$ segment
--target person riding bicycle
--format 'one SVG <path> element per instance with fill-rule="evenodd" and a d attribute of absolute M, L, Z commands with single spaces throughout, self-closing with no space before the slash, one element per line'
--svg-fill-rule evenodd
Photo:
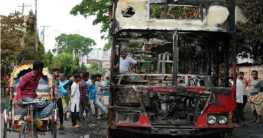
<path fill-rule="evenodd" d="M 30 102 L 35 101 L 33 100 L 37 98 L 36 88 L 37 89 L 39 81 L 40 80 L 42 71 L 43 71 L 44 63 L 36 60 L 33 64 L 33 71 L 32 71 L 28 73 L 22 78 L 21 83 L 18 85 L 17 90 L 17 104 L 20 106 L 24 105 L 23 104 L 23 102 Z M 37 111 L 36 118 L 43 119 L 41 118 L 46 118 L 50 116 L 54 116 L 55 115 L 55 111 L 53 102 L 51 101 L 45 101 L 43 102 L 38 104 L 37 106 L 38 110 Z M 28 112 L 28 108 L 26 108 L 22 111 L 24 112 L 21 114 L 20 120 L 23 120 L 24 116 L 26 116 Z M 27 107 L 28 105 L 24 106 L 22 107 Z"/>

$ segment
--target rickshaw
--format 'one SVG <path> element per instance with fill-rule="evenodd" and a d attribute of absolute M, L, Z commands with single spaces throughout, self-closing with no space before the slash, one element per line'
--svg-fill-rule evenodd
<path fill-rule="evenodd" d="M 51 100 L 55 103 L 55 99 L 52 97 L 47 97 L 49 92 L 50 92 L 50 86 L 52 86 L 52 77 L 49 75 L 48 68 L 44 68 L 42 73 L 41 76 L 37 89 L 36 88 L 37 97 L 33 102 L 27 103 L 23 102 L 23 104 L 27 104 L 28 111 L 29 111 L 27 116 L 25 116 L 25 121 L 18 121 L 21 116 L 23 109 L 23 108 L 17 105 L 17 99 L 16 101 L 17 93 L 17 88 L 20 83 L 23 76 L 33 70 L 33 62 L 35 61 L 27 61 L 15 67 L 14 68 L 11 76 L 10 83 L 11 88 L 9 100 L 9 105 L 8 109 L 5 109 L 3 113 L 4 123 L 4 125 L 2 135 L 3 138 L 7 138 L 8 133 L 6 132 L 15 132 L 19 133 L 19 138 L 37 138 L 38 134 L 45 135 L 45 132 L 51 132 L 53 138 L 57 138 L 57 110 L 55 110 L 55 114 L 54 116 L 42 119 L 36 119 L 34 115 L 33 116 L 33 112 L 37 107 L 33 106 L 40 102 L 42 102 L 46 100 Z M 53 105 L 55 105 L 55 109 L 57 109 L 56 104 Z M 39 121 L 37 123 L 35 119 Z"/>

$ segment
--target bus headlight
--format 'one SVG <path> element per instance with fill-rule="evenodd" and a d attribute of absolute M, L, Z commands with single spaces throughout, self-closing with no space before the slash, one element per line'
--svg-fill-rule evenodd
<path fill-rule="evenodd" d="M 219 116 L 218 121 L 218 123 L 222 125 L 226 124 L 228 120 L 226 116 Z"/>
<path fill-rule="evenodd" d="M 215 124 L 216 122 L 216 117 L 213 115 L 209 115 L 207 119 L 208 119 L 207 123 L 211 125 Z"/>

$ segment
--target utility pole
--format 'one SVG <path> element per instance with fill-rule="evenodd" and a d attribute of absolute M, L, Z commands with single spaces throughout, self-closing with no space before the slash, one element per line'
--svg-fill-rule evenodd
<path fill-rule="evenodd" d="M 37 37 L 38 33 L 37 22 L 37 0 L 35 0 L 35 41 L 36 51 L 38 51 L 38 41 Z"/>
<path fill-rule="evenodd" d="M 47 26 L 43 25 L 45 26 L 40 26 L 43 27 L 43 44 L 45 47 L 45 27 L 49 27 L 51 26 Z"/>
<path fill-rule="evenodd" d="M 24 8 L 27 7 L 31 7 L 31 5 L 25 5 L 24 2 L 22 6 L 17 5 L 19 6 L 17 7 L 22 7 L 22 16 L 24 12 Z"/>

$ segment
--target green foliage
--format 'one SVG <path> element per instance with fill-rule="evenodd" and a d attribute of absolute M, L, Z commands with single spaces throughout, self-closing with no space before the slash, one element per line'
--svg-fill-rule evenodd
<path fill-rule="evenodd" d="M 103 49 L 105 51 L 109 50 L 111 48 L 112 44 L 112 39 L 108 39 L 108 41 L 105 45 Z"/>
<path fill-rule="evenodd" d="M 56 56 L 52 57 L 52 63 L 51 68 L 59 68 L 61 72 L 65 74 L 67 78 L 71 77 L 72 76 L 72 72 L 73 72 L 75 66 L 77 66 L 72 63 L 74 63 L 73 59 L 74 59 L 73 55 L 68 53 L 62 53 Z M 78 65 L 77 68 L 78 70 Z"/>
<path fill-rule="evenodd" d="M 263 26 L 263 10 L 262 1 L 248 0 L 236 0 L 237 5 L 242 9 L 247 21 L 246 23 L 237 23 L 236 27 L 237 35 L 237 52 L 238 56 L 242 58 L 247 58 L 250 54 L 254 60 L 257 59 L 261 59 L 261 64 L 263 64 L 263 55 L 262 57 L 263 49 L 263 30 L 262 32 Z"/>
<path fill-rule="evenodd" d="M 52 63 L 53 57 L 53 55 L 51 51 L 50 50 L 45 54 L 46 58 L 46 64 L 49 70 L 51 70 Z"/>
<path fill-rule="evenodd" d="M 69 35 L 63 34 L 62 34 L 54 39 L 58 42 L 58 46 L 57 44 L 58 49 L 58 52 L 59 54 L 64 52 L 71 53 L 77 53 L 78 50 L 82 51 L 84 55 L 88 55 L 88 53 L 92 51 L 92 49 L 91 47 L 96 45 L 96 43 L 93 39 L 89 38 L 84 38 L 86 37 L 76 34 L 71 34 Z M 56 48 L 51 51 L 55 52 L 57 51 L 57 47 Z"/>
<path fill-rule="evenodd" d="M 38 48 L 36 52 L 36 40 L 37 38 L 39 41 L 38 35 L 36 39 L 35 33 L 35 16 L 33 13 L 29 13 L 29 14 L 26 19 L 27 19 L 25 23 L 26 23 L 26 31 L 24 34 L 22 46 L 22 48 L 19 54 L 18 64 L 22 63 L 27 60 L 39 60 L 44 61 L 46 60 L 44 54 L 45 54 L 45 50 L 43 44 L 38 41 Z"/>
<path fill-rule="evenodd" d="M 79 70 L 85 72 L 87 71 L 87 69 L 85 65 L 84 66 L 84 62 L 82 62 L 82 63 Z"/>
<path fill-rule="evenodd" d="M 105 34 L 101 36 L 102 39 L 106 39 L 110 41 L 110 40 L 108 36 L 110 35 L 108 34 L 110 30 L 110 22 L 108 12 L 109 7 L 113 4 L 113 0 L 81 0 L 83 1 L 79 4 L 73 7 L 71 11 L 70 10 L 70 14 L 76 16 L 80 14 L 81 15 L 85 17 L 85 18 L 89 16 L 96 16 L 96 18 L 93 22 L 93 25 L 98 25 L 98 24 L 102 25 L 101 32 L 102 33 L 106 33 L 106 36 L 105 35 Z M 111 44 L 110 42 L 105 45 L 105 49 L 109 49 Z"/>
<path fill-rule="evenodd" d="M 1 70 L 1 76 L 5 76 L 11 72 L 13 67 L 27 60 L 40 60 L 46 63 L 46 58 L 44 46 L 40 43 L 38 43 L 39 47 L 38 46 L 38 51 L 36 51 L 35 43 L 37 38 L 35 36 L 35 16 L 32 12 L 31 14 L 30 12 L 28 16 L 23 16 L 18 12 L 13 12 L 15 13 L 11 13 L 7 16 L 1 15 Z"/>
<path fill-rule="evenodd" d="M 98 64 L 99 63 L 92 63 L 90 67 L 91 70 L 97 71 L 99 69 Z"/>
<path fill-rule="evenodd" d="M 24 35 L 23 28 L 24 30 L 24 24 L 23 26 L 24 21 L 24 17 L 18 12 L 14 12 L 16 13 L 12 13 L 7 16 L 1 15 L 1 69 L 4 70 L 12 64 L 17 65 L 20 52 L 21 52 L 21 47 L 22 39 Z"/>

